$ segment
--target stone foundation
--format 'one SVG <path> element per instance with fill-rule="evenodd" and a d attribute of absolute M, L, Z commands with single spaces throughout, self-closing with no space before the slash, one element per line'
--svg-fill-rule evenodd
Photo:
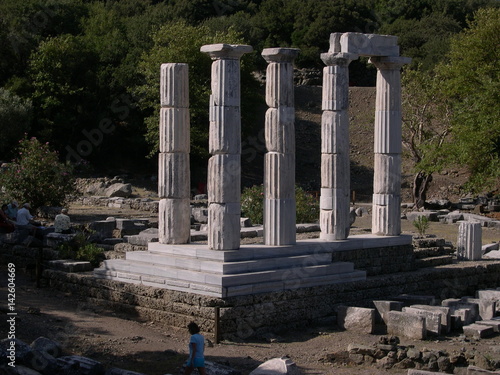
<path fill-rule="evenodd" d="M 60 271 L 46 270 L 43 276 L 49 280 L 51 286 L 61 290 L 88 297 L 94 302 L 107 305 L 115 309 L 130 312 L 139 319 L 146 319 L 160 322 L 165 325 L 184 328 L 189 321 L 198 321 L 203 331 L 213 336 L 216 329 L 216 307 L 219 311 L 219 339 L 244 339 L 267 332 L 275 332 L 281 329 L 302 329 L 307 325 L 328 321 L 333 322 L 336 307 L 340 305 L 370 307 L 373 300 L 390 298 L 402 294 L 432 295 L 439 299 L 473 295 L 478 289 L 496 288 L 500 283 L 500 262 L 492 261 L 479 261 L 477 262 L 465 262 L 433 268 L 420 269 L 415 271 L 370 277 L 363 281 L 297 289 L 235 297 L 220 298 L 109 280 L 95 278 L 90 274 L 68 274 Z"/>

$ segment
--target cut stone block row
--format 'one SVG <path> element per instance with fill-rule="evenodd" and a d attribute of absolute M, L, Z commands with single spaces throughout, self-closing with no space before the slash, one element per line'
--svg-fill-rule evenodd
<path fill-rule="evenodd" d="M 160 139 L 159 144 L 160 152 L 177 153 L 190 153 L 190 129 L 189 108 L 160 108 L 160 118 L 159 133 Z"/>
<path fill-rule="evenodd" d="M 222 153 L 229 154 L 241 154 L 241 120 L 240 107 L 215 106 L 215 105 L 210 107 L 210 117 L 209 140 L 209 153 L 214 154 Z"/>
<path fill-rule="evenodd" d="M 209 159 L 208 166 L 208 177 L 209 175 L 207 186 L 208 200 L 209 202 L 218 203 L 230 202 L 235 203 L 240 201 L 241 170 L 240 155 L 228 154 L 216 154 Z"/>
<path fill-rule="evenodd" d="M 158 192 L 160 198 L 190 198 L 189 154 L 185 153 L 159 153 L 159 160 Z"/>
<path fill-rule="evenodd" d="M 278 108 L 270 108 L 266 111 L 265 126 L 265 132 L 266 148 L 268 152 L 274 152 L 286 154 L 295 154 L 295 128 L 294 124 L 295 118 L 295 109 L 292 107 L 286 107 L 282 106 Z"/>
<path fill-rule="evenodd" d="M 321 152 L 324 154 L 336 154 L 343 153 L 348 160 L 349 158 L 349 116 L 347 111 L 324 111 L 322 115 L 321 126 Z"/>
<path fill-rule="evenodd" d="M 348 68 L 348 61 L 341 63 L 339 59 L 337 62 L 336 60 L 337 65 L 331 65 L 323 68 L 323 77 L 322 100 L 322 109 L 328 111 L 336 111 L 347 110 L 349 106 L 349 93 L 348 89 L 349 85 Z"/>
<path fill-rule="evenodd" d="M 162 77 L 160 81 L 160 103 L 162 107 L 189 108 L 189 87 L 188 68 L 188 64 L 174 63 L 169 63 L 167 64 L 162 64 L 160 70 L 160 76 Z"/>
<path fill-rule="evenodd" d="M 266 199 L 295 199 L 295 154 L 288 154 L 269 152 L 264 157 L 265 176 L 264 183 L 264 193 Z"/>
<path fill-rule="evenodd" d="M 184 199 L 161 199 L 159 205 L 159 217 L 158 228 L 159 242 L 165 244 L 185 244 L 190 242 L 190 226 L 191 222 L 190 207 L 190 201 L 189 197 Z"/>
<path fill-rule="evenodd" d="M 210 203 L 208 209 L 208 244 L 210 249 L 217 250 L 221 250 L 238 249 L 240 245 L 240 225 L 241 207 L 239 203 L 226 203 L 222 204 L 214 203 Z"/>
<path fill-rule="evenodd" d="M 264 201 L 264 222 L 267 224 L 264 227 L 264 244 L 272 246 L 277 246 L 290 244 L 294 244 L 296 241 L 296 232 L 295 228 L 296 218 L 296 204 L 295 199 L 269 199 L 267 197 Z"/>

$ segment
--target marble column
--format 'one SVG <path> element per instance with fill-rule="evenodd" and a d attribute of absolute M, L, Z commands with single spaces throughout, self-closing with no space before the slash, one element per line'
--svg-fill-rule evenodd
<path fill-rule="evenodd" d="M 188 64 L 171 63 L 161 65 L 160 83 L 160 92 L 161 102 L 159 132 L 160 140 L 158 192 L 160 198 L 159 209 L 159 242 L 163 244 L 177 244 L 190 243 L 190 170 L 189 166 L 190 134 L 188 79 Z"/>
<path fill-rule="evenodd" d="M 377 72 L 374 142 L 374 181 L 372 223 L 372 234 L 392 236 L 401 234 L 401 198 L 400 194 L 401 184 L 402 123 L 401 100 L 401 87 L 400 70 L 403 65 L 411 62 L 410 58 L 396 56 L 394 57 L 371 57 L 370 62 L 376 66 Z"/>
<path fill-rule="evenodd" d="M 459 225 L 457 243 L 457 258 L 460 260 L 480 260 L 482 256 L 481 247 L 482 249 L 482 228 L 480 222 L 476 222 L 460 221 Z"/>
<path fill-rule="evenodd" d="M 323 70 L 322 118 L 321 127 L 321 185 L 320 208 L 320 225 L 321 231 L 320 238 L 328 240 L 342 240 L 347 238 L 350 230 L 349 210 L 350 184 L 349 128 L 349 117 L 348 113 L 349 101 L 349 81 L 348 66 L 351 61 L 358 58 L 356 54 L 338 52 L 340 47 L 333 46 L 328 53 L 321 54 L 322 61 L 327 65 Z M 332 39 L 336 35 L 332 34 Z"/>
<path fill-rule="evenodd" d="M 253 50 L 251 46 L 243 45 L 214 44 L 202 46 L 200 50 L 212 57 L 212 93 L 210 99 L 210 120 L 209 151 L 212 155 L 208 164 L 207 188 L 208 196 L 208 244 L 210 249 L 219 250 L 235 250 L 240 248 L 241 183 L 241 126 L 240 103 L 240 59 L 242 55 Z"/>
<path fill-rule="evenodd" d="M 266 102 L 269 108 L 266 113 L 265 122 L 265 135 L 267 152 L 265 156 L 264 171 L 264 244 L 272 246 L 296 244 L 296 217 L 295 194 L 295 130 L 294 125 L 295 117 L 293 71 L 293 62 L 299 53 L 299 49 L 289 48 L 267 48 L 262 51 L 262 55 L 268 64 L 266 75 Z"/>

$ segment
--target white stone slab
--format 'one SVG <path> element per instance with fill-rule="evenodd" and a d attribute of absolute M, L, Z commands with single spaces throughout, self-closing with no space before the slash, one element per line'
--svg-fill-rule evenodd
<path fill-rule="evenodd" d="M 399 56 L 399 48 L 397 45 L 397 37 L 395 36 L 373 34 L 369 34 L 348 32 L 341 35 L 340 39 L 341 51 L 344 52 L 358 54 L 361 56 Z M 331 48 L 335 49 L 339 47 L 330 46 Z M 331 38 L 329 42 L 333 42 Z"/>
<path fill-rule="evenodd" d="M 417 305 L 412 305 L 409 307 L 413 308 L 427 311 L 440 314 L 441 316 L 440 322 L 441 324 L 441 333 L 449 333 L 451 330 L 451 313 L 450 308 L 442 306 Z"/>
<path fill-rule="evenodd" d="M 402 336 L 407 337 L 413 339 L 421 340 L 427 337 L 426 322 L 424 317 L 402 312 L 394 311 L 389 311 L 387 314 L 387 333 L 390 335 Z"/>
<path fill-rule="evenodd" d="M 463 329 L 464 335 L 467 337 L 472 337 L 478 339 L 488 337 L 493 335 L 494 333 L 493 327 L 479 324 L 469 324 L 471 325 L 464 326 Z"/>
<path fill-rule="evenodd" d="M 411 314 L 423 317 L 425 320 L 425 326 L 428 334 L 437 335 L 441 334 L 441 314 L 439 313 L 413 307 L 403 307 L 402 311 Z"/>

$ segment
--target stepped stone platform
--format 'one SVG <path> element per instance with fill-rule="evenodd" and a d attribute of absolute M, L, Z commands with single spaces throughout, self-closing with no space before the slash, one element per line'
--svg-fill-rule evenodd
<path fill-rule="evenodd" d="M 126 259 L 106 260 L 101 268 L 94 270 L 94 275 L 98 278 L 108 279 L 222 298 L 293 289 L 366 280 L 366 270 L 355 270 L 352 262 L 334 261 L 334 253 L 359 249 L 373 249 L 411 244 L 411 236 L 406 235 L 394 236 L 379 236 L 367 234 L 352 236 L 345 240 L 328 242 L 320 239 L 298 241 L 296 245 L 275 246 L 257 245 L 244 245 L 238 250 L 211 250 L 204 244 L 169 245 L 157 243 L 148 243 L 148 251 L 126 252 Z"/>

